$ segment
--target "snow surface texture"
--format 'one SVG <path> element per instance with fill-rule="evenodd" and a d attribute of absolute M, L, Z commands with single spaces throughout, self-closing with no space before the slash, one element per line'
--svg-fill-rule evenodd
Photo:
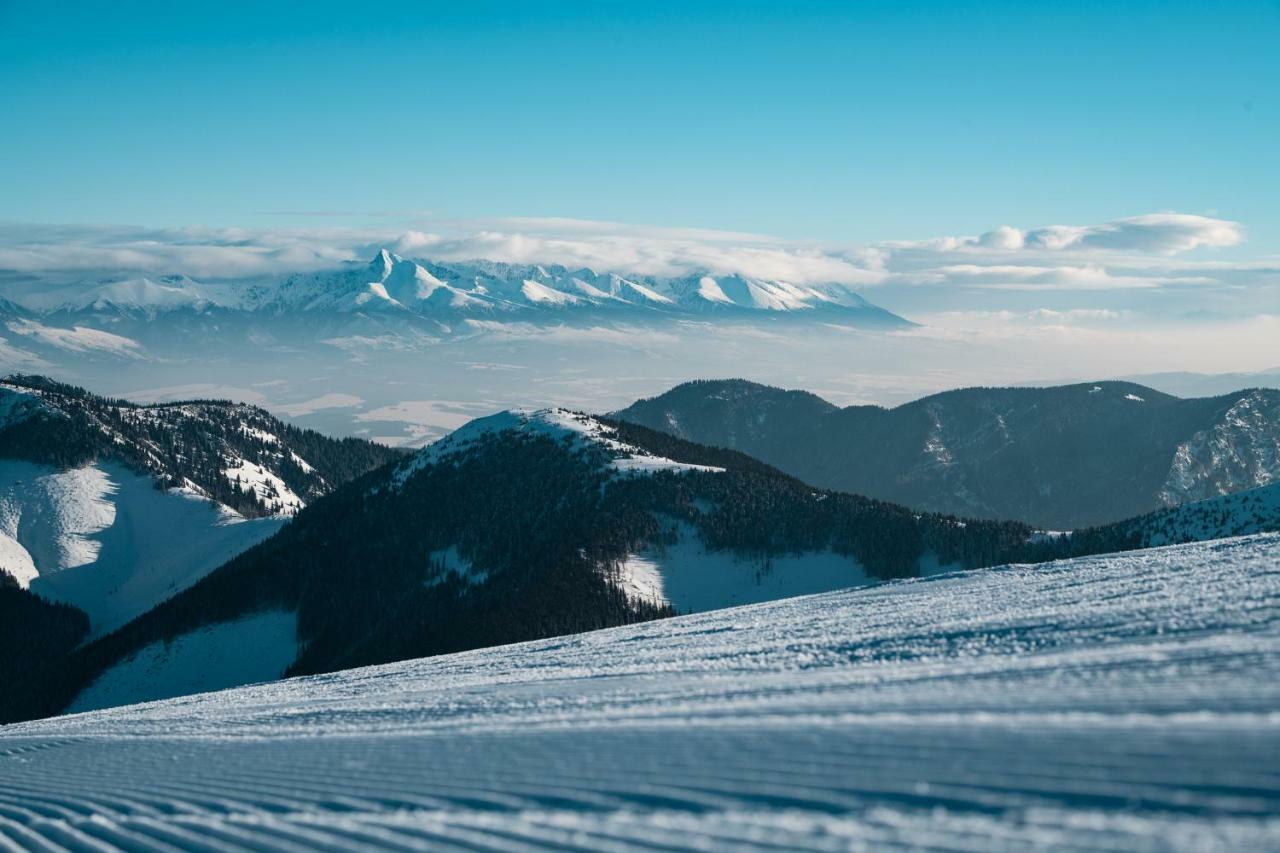
<path fill-rule="evenodd" d="M 1015 566 L 768 603 L 597 632 L 23 724 L 0 729 L 0 833 L 20 847 L 185 847 L 471 849 L 576 848 L 948 849 L 1264 850 L 1280 847 L 1280 535 L 1264 535 L 1027 567 Z"/>
<path fill-rule="evenodd" d="M 223 506 L 184 489 L 158 490 L 150 476 L 136 473 L 119 464 L 102 463 L 66 470 L 15 460 L 0 460 L 0 566 L 37 594 L 77 606 L 89 614 L 92 636 L 106 634 L 189 586 L 237 554 L 276 532 L 285 521 L 281 516 L 247 520 Z"/>
<path fill-rule="evenodd" d="M 723 472 L 723 468 L 683 463 L 651 455 L 641 449 L 617 440 L 615 429 L 588 415 L 561 408 L 534 410 L 509 410 L 471 421 L 420 451 L 396 470 L 394 480 L 399 486 L 424 467 L 446 461 L 469 450 L 478 442 L 500 433 L 508 431 L 531 435 L 543 435 L 558 441 L 569 440 L 578 448 L 593 444 L 604 449 L 611 457 L 611 466 L 622 474 L 646 474 L 665 470 Z"/>

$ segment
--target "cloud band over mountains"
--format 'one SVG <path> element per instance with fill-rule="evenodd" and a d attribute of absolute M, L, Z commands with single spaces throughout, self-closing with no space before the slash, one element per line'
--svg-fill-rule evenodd
<path fill-rule="evenodd" d="M 344 261 L 364 259 L 384 245 L 403 256 L 448 261 L 483 259 L 520 263 L 556 264 L 639 275 L 671 276 L 694 272 L 729 273 L 801 283 L 838 282 L 859 288 L 904 287 L 961 288 L 971 290 L 1093 291 L 1221 286 L 1235 288 L 1275 284 L 1280 263 L 1273 259 L 1239 262 L 1213 259 L 1212 251 L 1242 244 L 1245 230 L 1238 222 L 1191 214 L 1155 213 L 1091 225 L 1055 225 L 1022 229 L 1005 225 L 975 236 L 954 236 L 856 246 L 809 245 L 762 235 L 701 229 L 663 228 L 556 218 L 432 221 L 429 228 L 398 230 L 371 228 L 162 228 L 0 224 L 0 270 L 59 280 L 131 273 L 151 275 L 184 274 L 199 278 L 243 278 L 333 267 Z"/>

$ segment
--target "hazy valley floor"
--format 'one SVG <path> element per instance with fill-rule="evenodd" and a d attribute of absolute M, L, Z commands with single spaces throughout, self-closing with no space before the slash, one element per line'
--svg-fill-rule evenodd
<path fill-rule="evenodd" d="M 1276 849 L 1280 832 L 1280 535 L 1267 535 L 1029 567 L 1012 567 L 775 602 L 617 629 L 35 722 L 0 729 L 0 839 L 20 848 L 467 849 L 585 848 L 963 849 Z"/>

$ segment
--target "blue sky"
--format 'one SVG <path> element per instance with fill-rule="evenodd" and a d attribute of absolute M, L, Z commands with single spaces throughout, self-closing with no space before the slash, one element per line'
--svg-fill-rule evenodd
<path fill-rule="evenodd" d="M 361 226 L 428 218 L 557 217 L 766 233 L 793 239 L 855 243 L 980 233 L 999 225 L 1088 224 L 1165 210 L 1242 222 L 1250 254 L 1280 252 L 1280 7 L 1275 3 L 530 3 L 278 4 L 0 2 L 0 220 L 18 222 L 267 227 Z"/>

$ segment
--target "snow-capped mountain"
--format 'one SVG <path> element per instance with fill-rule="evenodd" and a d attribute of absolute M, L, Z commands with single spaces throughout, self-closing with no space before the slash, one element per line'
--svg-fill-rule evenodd
<path fill-rule="evenodd" d="M 64 285 L 14 298 L 25 310 L 69 322 L 93 317 L 109 319 L 110 315 L 153 318 L 167 313 L 222 313 L 269 317 L 302 313 L 417 318 L 448 324 L 496 316 L 560 322 L 579 315 L 604 313 L 639 321 L 707 315 L 821 316 L 850 324 L 890 328 L 910 324 L 872 304 L 840 284 L 810 285 L 732 275 L 703 274 L 676 278 L 622 275 L 614 272 L 486 261 L 440 262 L 406 260 L 383 249 L 367 263 L 351 262 L 332 270 L 261 280 L 200 282 L 179 274 L 162 278 L 123 278 Z"/>
<path fill-rule="evenodd" d="M 0 572 L 40 596 L 74 605 L 88 614 L 94 636 L 111 631 L 169 597 L 275 531 L 303 506 L 362 472 L 397 457 L 393 451 L 355 439 L 338 441 L 286 425 L 259 409 L 215 400 L 148 406 L 107 399 L 38 376 L 12 376 L 0 381 Z"/>
<path fill-rule="evenodd" d="M 57 288 L 29 296 L 24 302 L 28 310 L 45 315 L 74 317 L 90 314 L 135 316 L 151 319 L 173 311 L 189 311 L 198 313 L 216 307 L 220 299 L 227 300 L 220 288 L 206 286 L 186 276 L 173 275 L 153 278 L 144 277 L 111 279 Z"/>
<path fill-rule="evenodd" d="M 738 380 L 691 382 L 618 412 L 618 417 L 697 442 L 739 449 L 813 484 L 863 494 L 929 510 L 989 518 L 1014 518 L 1058 530 L 1109 523 L 1185 502 L 1280 482 L 1280 390 L 1249 389 L 1214 398 L 1181 399 L 1129 382 L 1102 382 L 1046 388 L 971 388 L 937 394 L 891 409 L 874 406 L 837 407 L 806 392 L 787 391 Z"/>
<path fill-rule="evenodd" d="M 274 536 L 226 563 L 155 609 L 73 655 L 64 669 L 71 681 L 31 688 L 49 713 L 65 707 L 90 683 L 139 666 L 151 673 L 185 671 L 180 683 L 199 690 L 277 677 L 499 644 L 862 584 L 881 578 L 992 564 L 1020 550 L 1032 532 L 1024 525 L 996 522 L 961 522 L 845 494 L 816 490 L 740 454 L 693 445 L 652 431 L 559 409 L 505 413 L 474 422 L 406 460 L 363 476 L 302 510 Z M 168 656 L 163 639 L 212 632 L 227 639 L 227 654 L 203 662 Z M 228 638 L 254 635 L 273 653 L 246 655 Z M 207 671 L 223 681 L 197 681 Z"/>
<path fill-rule="evenodd" d="M 1280 738 L 1274 711 L 1280 704 L 1280 538 L 1273 535 L 894 583 L 601 631 L 22 724 L 0 730 L 0 782 L 6 818 L 0 825 L 21 847 L 350 849 L 367 847 L 508 849 L 1035 850 L 1275 850 Z M 232 644 L 271 658 L 281 637 L 276 614 L 262 613 L 235 628 L 174 637 L 169 654 L 195 663 Z M 145 669 L 103 680 L 97 704 L 112 705 Z M 181 678 L 183 671 L 160 669 L 151 679 Z"/>

